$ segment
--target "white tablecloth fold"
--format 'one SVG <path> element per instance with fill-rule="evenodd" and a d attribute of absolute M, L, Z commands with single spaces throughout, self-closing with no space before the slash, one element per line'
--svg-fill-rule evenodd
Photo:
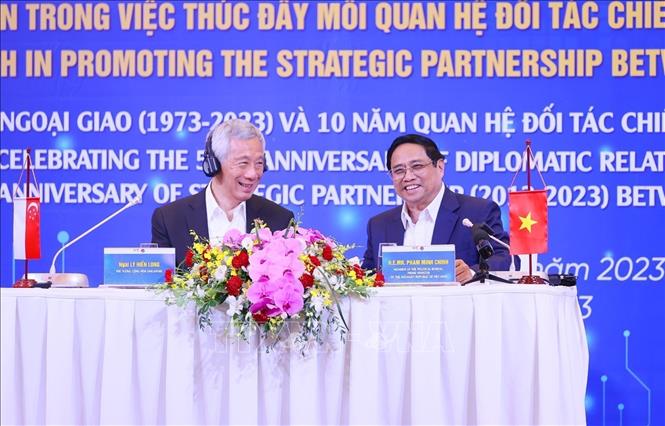
<path fill-rule="evenodd" d="M 351 332 L 345 345 L 334 334 L 323 346 L 313 345 L 305 357 L 287 345 L 266 354 L 256 337 L 246 344 L 225 333 L 228 321 L 221 309 L 213 328 L 200 331 L 193 310 L 165 306 L 161 297 L 142 290 L 98 289 L 1 289 L 1 424 L 559 424 L 585 424 L 584 402 L 588 363 L 588 349 L 575 289 L 519 285 L 486 285 L 470 287 L 418 288 L 382 288 L 368 301 L 353 300 L 342 305 Z"/>

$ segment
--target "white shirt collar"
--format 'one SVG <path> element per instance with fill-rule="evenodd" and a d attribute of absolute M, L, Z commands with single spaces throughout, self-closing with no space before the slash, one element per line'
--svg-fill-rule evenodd
<path fill-rule="evenodd" d="M 206 214 L 208 226 L 209 239 L 212 243 L 214 239 L 219 241 L 230 228 L 238 229 L 242 233 L 246 232 L 246 202 L 242 202 L 231 211 L 232 217 L 230 221 L 225 212 L 218 204 L 212 192 L 212 182 L 207 185 L 205 194 L 206 202 Z"/>
<path fill-rule="evenodd" d="M 429 216 L 432 222 L 435 222 L 439 211 L 445 190 L 445 186 L 446 185 L 442 184 L 440 189 L 436 196 L 424 210 L 420 214 L 419 219 L 421 219 L 424 214 Z M 409 224 L 413 225 L 413 222 L 408 212 L 407 208 L 406 203 L 403 203 L 402 208 L 401 214 L 401 218 L 404 229 L 406 229 Z"/>

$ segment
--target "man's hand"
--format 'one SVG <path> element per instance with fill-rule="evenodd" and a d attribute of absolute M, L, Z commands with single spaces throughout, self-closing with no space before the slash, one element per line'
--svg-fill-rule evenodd
<path fill-rule="evenodd" d="M 455 266 L 456 280 L 463 284 L 472 279 L 474 275 L 474 271 L 461 259 L 455 259 Z"/>

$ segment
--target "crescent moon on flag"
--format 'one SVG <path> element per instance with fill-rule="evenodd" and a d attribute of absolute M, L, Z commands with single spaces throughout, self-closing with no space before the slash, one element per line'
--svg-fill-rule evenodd
<path fill-rule="evenodd" d="M 37 210 L 39 210 L 39 206 L 38 203 L 33 201 L 34 202 L 30 202 L 27 207 L 27 210 L 29 210 L 34 207 Z"/>

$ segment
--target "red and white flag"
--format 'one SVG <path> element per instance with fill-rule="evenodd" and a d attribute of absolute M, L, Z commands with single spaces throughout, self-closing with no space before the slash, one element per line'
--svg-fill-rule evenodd
<path fill-rule="evenodd" d="M 13 201 L 14 212 L 13 219 L 13 233 L 14 241 L 13 250 L 15 259 L 38 259 L 41 257 L 40 248 L 40 197 L 15 197 Z"/>

